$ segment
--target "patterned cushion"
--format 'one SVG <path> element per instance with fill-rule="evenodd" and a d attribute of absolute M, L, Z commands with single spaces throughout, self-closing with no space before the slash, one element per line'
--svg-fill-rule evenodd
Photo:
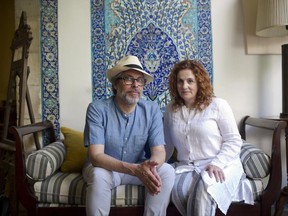
<path fill-rule="evenodd" d="M 39 202 L 44 203 L 57 204 L 61 205 L 65 204 L 70 205 L 85 205 L 86 191 L 86 184 L 83 178 L 81 173 L 65 173 L 58 171 L 52 176 L 48 178 L 43 181 L 39 181 L 34 184 L 35 195 L 37 196 Z M 111 202 L 111 206 L 132 206 L 143 205 L 145 196 L 145 190 L 143 186 L 130 185 L 120 185 L 112 190 Z"/>
<path fill-rule="evenodd" d="M 37 195 L 38 201 L 42 204 L 38 206 L 47 206 L 52 207 L 63 206 L 61 207 L 70 206 L 84 206 L 86 197 L 86 184 L 83 178 L 81 173 L 63 173 L 59 171 L 53 175 L 43 181 L 39 181 L 34 184 L 35 195 Z M 143 186 L 131 185 L 120 185 L 112 190 L 111 203 L 111 207 L 117 207 L 138 206 L 144 205 L 145 195 L 145 189 Z M 253 191 L 254 200 L 259 200 L 259 196 L 264 189 L 262 180 L 255 180 L 249 179 L 249 182 Z"/>
<path fill-rule="evenodd" d="M 65 155 L 65 147 L 63 143 L 61 142 L 55 142 L 29 155 L 26 160 L 26 168 L 27 176 L 36 181 L 43 180 L 52 175 L 55 171 L 59 169 L 59 168 L 63 162 Z"/>
<path fill-rule="evenodd" d="M 253 195 L 254 201 L 259 201 L 260 199 L 260 197 L 259 197 L 262 193 L 264 189 L 263 181 L 261 180 L 256 180 L 248 179 L 251 186 Z"/>
<path fill-rule="evenodd" d="M 65 173 L 58 171 L 53 175 L 43 181 L 39 181 L 34 184 L 34 190 L 39 202 L 48 203 L 53 203 L 74 204 L 85 204 L 86 188 L 86 184 L 83 178 L 81 173 Z"/>
<path fill-rule="evenodd" d="M 270 166 L 270 157 L 264 152 L 253 145 L 244 141 L 241 151 L 240 156 L 243 167 L 245 172 L 247 176 L 248 177 L 252 179 L 260 179 L 265 177 L 269 174 Z"/>
<path fill-rule="evenodd" d="M 145 193 L 145 188 L 144 186 L 130 185 L 120 185 L 112 190 L 111 205 L 112 206 L 122 207 L 123 206 L 131 206 L 144 205 Z"/>

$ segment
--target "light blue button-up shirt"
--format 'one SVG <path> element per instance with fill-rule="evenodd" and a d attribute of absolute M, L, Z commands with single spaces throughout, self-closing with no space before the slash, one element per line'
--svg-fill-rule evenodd
<path fill-rule="evenodd" d="M 107 154 L 117 159 L 127 162 L 134 163 L 143 161 L 147 152 L 144 151 L 151 147 L 165 144 L 164 143 L 164 138 L 162 118 L 162 114 L 157 104 L 153 102 L 140 99 L 133 112 L 127 115 L 122 112 L 117 106 L 114 101 L 114 96 L 104 100 L 96 100 L 89 104 L 87 111 L 85 128 L 84 133 L 84 144 L 86 147 L 93 144 L 102 144 L 105 146 L 104 151 Z"/>

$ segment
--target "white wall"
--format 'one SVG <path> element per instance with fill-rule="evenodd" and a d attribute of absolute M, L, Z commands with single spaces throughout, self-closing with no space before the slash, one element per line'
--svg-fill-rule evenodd
<path fill-rule="evenodd" d="M 90 34 L 90 0 L 58 0 L 58 9 L 59 55 L 59 89 L 60 111 L 60 125 L 83 131 L 86 111 L 87 106 L 92 99 L 91 63 Z"/>

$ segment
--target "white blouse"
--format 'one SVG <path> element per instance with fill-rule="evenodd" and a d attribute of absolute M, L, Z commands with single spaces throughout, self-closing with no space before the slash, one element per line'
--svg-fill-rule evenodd
<path fill-rule="evenodd" d="M 229 206 L 232 201 L 245 201 L 245 203 L 253 204 L 254 203 L 250 185 L 246 179 L 240 159 L 240 154 L 242 143 L 243 143 L 231 108 L 225 100 L 218 98 L 213 98 L 211 104 L 201 112 L 189 109 L 183 106 L 174 113 L 171 109 L 171 103 L 167 106 L 164 118 L 164 130 L 166 146 L 166 154 L 168 160 L 172 155 L 175 147 L 177 151 L 177 158 L 178 162 L 174 164 L 176 174 L 195 170 L 196 172 L 201 173 L 203 179 L 207 187 L 207 190 L 217 203 L 220 209 L 224 214 L 228 210 Z M 212 180 L 204 170 L 210 164 L 215 165 L 222 169 L 226 179 L 224 183 L 217 183 L 213 176 Z"/>
<path fill-rule="evenodd" d="M 175 112 L 171 112 L 171 104 L 168 105 L 164 117 L 164 128 L 167 156 L 169 159 L 174 151 L 174 145 L 177 150 L 177 159 L 181 162 L 192 162 L 210 159 L 211 163 L 223 169 L 223 168 L 231 163 L 235 160 L 240 160 L 239 156 L 242 144 L 242 142 L 234 116 L 230 107 L 225 100 L 218 98 L 213 98 L 211 104 L 201 112 L 197 112 L 194 110 L 190 110 L 184 106 L 180 108 Z"/>

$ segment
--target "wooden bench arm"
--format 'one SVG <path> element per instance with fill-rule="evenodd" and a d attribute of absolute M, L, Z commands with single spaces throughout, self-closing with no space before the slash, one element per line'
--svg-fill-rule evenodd
<path fill-rule="evenodd" d="M 15 139 L 15 145 L 16 149 L 15 156 L 15 177 L 16 189 L 18 198 L 24 207 L 28 209 L 35 209 L 35 206 L 37 206 L 37 199 L 34 194 L 34 188 L 30 187 L 29 180 L 26 174 L 26 158 L 24 140 L 25 135 L 34 135 L 34 144 L 38 150 L 41 147 L 36 144 L 39 143 L 39 139 L 38 132 L 47 132 L 47 137 L 48 135 L 51 142 L 56 141 L 55 136 L 54 128 L 52 122 L 46 120 L 46 121 L 17 127 L 15 126 L 10 127 L 9 130 L 13 135 Z"/>
<path fill-rule="evenodd" d="M 247 126 L 251 126 L 251 127 L 269 130 L 273 132 L 271 148 L 271 164 L 269 180 L 267 186 L 260 196 L 260 201 L 263 208 L 266 206 L 271 206 L 275 201 L 279 197 L 282 185 L 282 176 L 281 145 L 281 136 L 282 130 L 286 129 L 286 122 L 282 121 L 258 118 L 248 117 L 250 116 L 245 116 L 242 120 L 240 124 L 240 132 L 242 139 L 246 139 Z"/>

